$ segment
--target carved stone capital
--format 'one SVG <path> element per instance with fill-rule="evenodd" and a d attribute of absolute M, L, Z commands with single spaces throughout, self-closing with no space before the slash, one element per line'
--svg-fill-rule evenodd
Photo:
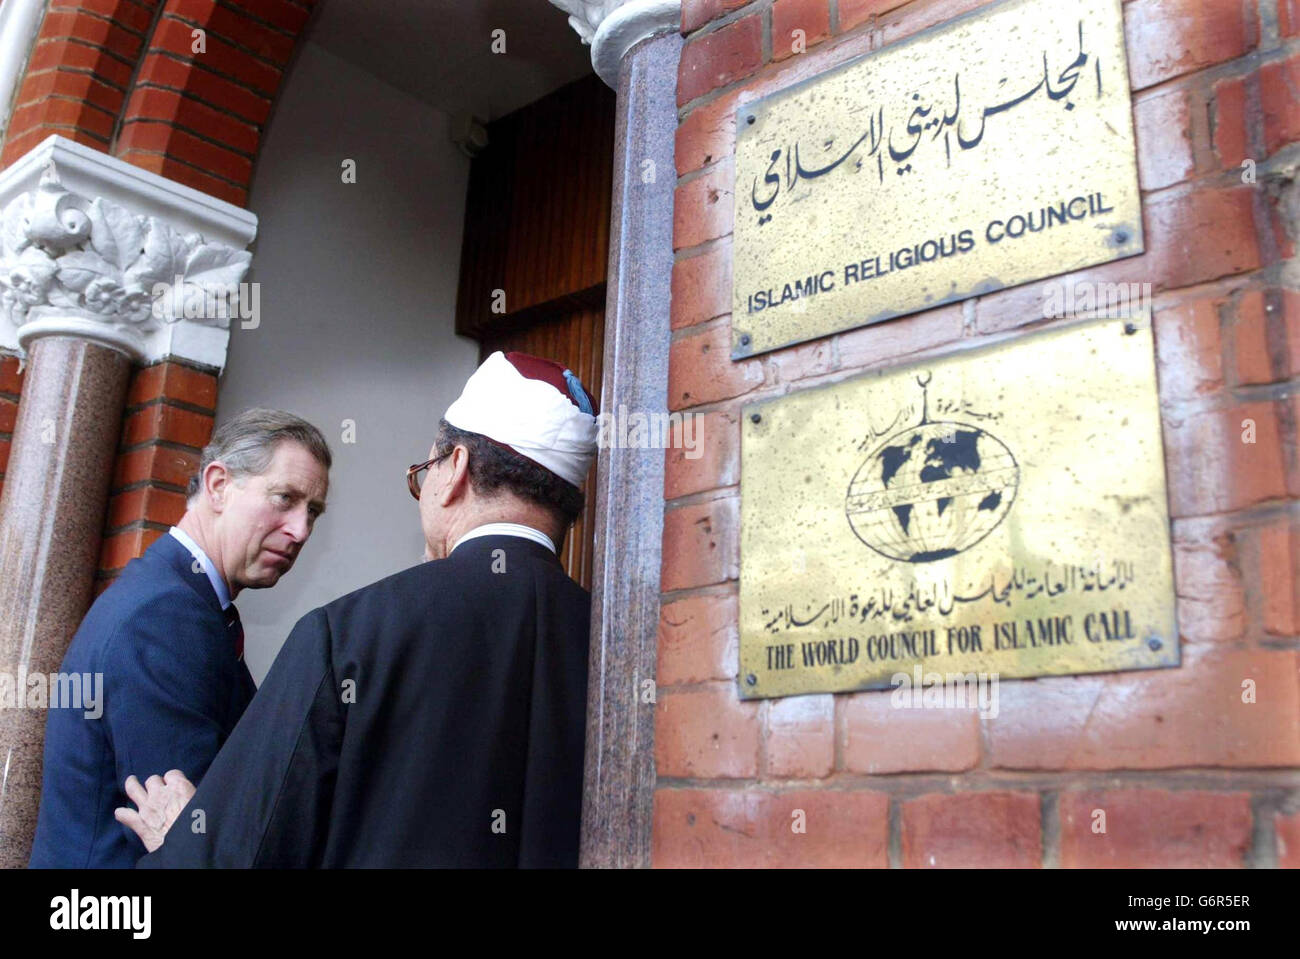
<path fill-rule="evenodd" d="M 619 68 L 627 51 L 639 41 L 680 28 L 681 0 L 549 0 L 553 5 L 569 14 L 569 23 L 585 43 L 592 46 L 592 63 L 596 73 L 611 87 L 617 88 Z"/>
<path fill-rule="evenodd" d="M 0 175 L 0 348 L 22 352 L 39 336 L 64 335 L 93 340 L 122 351 L 138 362 L 151 362 L 170 355 L 220 369 L 224 366 L 231 317 L 240 317 L 240 297 L 252 255 L 244 249 L 256 233 L 255 215 L 56 135 L 51 136 Z"/>

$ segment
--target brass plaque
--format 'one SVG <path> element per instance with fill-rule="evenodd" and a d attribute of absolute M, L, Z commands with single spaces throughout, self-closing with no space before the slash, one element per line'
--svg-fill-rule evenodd
<path fill-rule="evenodd" d="M 1179 661 L 1165 475 L 1149 309 L 1130 320 L 1093 320 L 745 406 L 742 422 L 740 614 L 740 689 L 743 698 L 888 687 L 899 672 L 986 673 L 1006 678 L 1175 666 Z"/>
<path fill-rule="evenodd" d="M 1143 252 L 1144 244 L 1120 0 L 1007 0 L 738 108 L 734 203 L 733 359 Z"/>

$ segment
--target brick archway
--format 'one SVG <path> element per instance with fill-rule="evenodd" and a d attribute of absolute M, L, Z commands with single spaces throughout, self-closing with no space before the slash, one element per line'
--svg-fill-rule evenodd
<path fill-rule="evenodd" d="M 253 167 L 276 93 L 317 0 L 53 0 L 43 21 L 15 105 L 0 161 L 5 167 L 49 135 L 55 132 L 227 201 L 245 206 Z"/>
<path fill-rule="evenodd" d="M 282 81 L 316 0 L 50 0 L 20 86 L 0 153 L 0 167 L 7 167 L 52 134 L 58 134 L 225 201 L 246 207 L 256 158 Z M 129 391 L 100 557 L 97 592 L 184 512 L 184 486 L 213 430 L 217 391 L 217 371 L 166 360 L 135 371 Z M 22 384 L 16 357 L 0 356 L 0 488 Z"/>

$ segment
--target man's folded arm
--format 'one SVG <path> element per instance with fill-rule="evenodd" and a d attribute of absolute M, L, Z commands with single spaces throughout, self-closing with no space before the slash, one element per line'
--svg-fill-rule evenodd
<path fill-rule="evenodd" d="M 343 732 L 345 713 L 331 661 L 329 628 L 324 611 L 316 610 L 299 620 L 253 700 L 204 777 L 196 793 L 166 835 L 163 846 L 137 863 L 142 868 L 175 867 L 310 867 L 318 865 L 329 830 L 329 816 Z M 136 773 L 141 776 L 164 772 L 168 767 Z"/>

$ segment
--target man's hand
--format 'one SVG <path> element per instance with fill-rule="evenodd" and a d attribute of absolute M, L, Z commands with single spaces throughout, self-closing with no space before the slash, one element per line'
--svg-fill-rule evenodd
<path fill-rule="evenodd" d="M 177 817 L 195 793 L 196 788 L 181 771 L 172 769 L 162 777 L 155 775 L 148 778 L 142 788 L 135 775 L 129 776 L 124 785 L 128 798 L 138 806 L 138 811 L 125 807 L 117 807 L 114 812 L 116 820 L 133 830 L 143 842 L 148 852 L 153 853 L 163 844 L 165 835 Z"/>

